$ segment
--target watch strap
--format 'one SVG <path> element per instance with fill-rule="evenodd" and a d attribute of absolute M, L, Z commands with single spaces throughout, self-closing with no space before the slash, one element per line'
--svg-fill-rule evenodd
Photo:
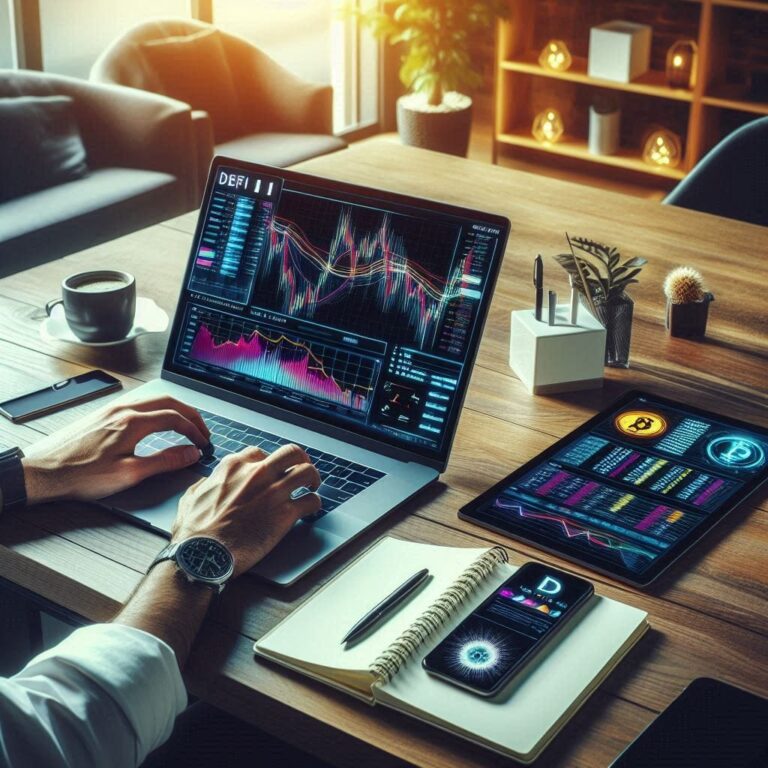
<path fill-rule="evenodd" d="M 158 563 L 168 560 L 175 560 L 175 554 L 181 542 L 173 542 L 165 546 L 156 556 L 150 565 L 147 571 L 147 575 Z"/>
<path fill-rule="evenodd" d="M 24 455 L 20 448 L 13 448 L 0 453 L 0 491 L 3 511 L 10 511 L 22 508 L 26 505 L 27 497 L 23 466 L 21 461 Z"/>

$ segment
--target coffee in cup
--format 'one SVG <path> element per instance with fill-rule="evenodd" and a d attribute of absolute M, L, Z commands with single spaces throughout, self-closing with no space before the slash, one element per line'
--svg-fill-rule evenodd
<path fill-rule="evenodd" d="M 46 311 L 49 316 L 54 306 L 59 303 L 63 304 L 65 318 L 72 331 L 82 342 L 99 343 L 118 341 L 126 337 L 134 324 L 136 304 L 136 289 L 135 278 L 128 273 L 114 270 L 94 270 L 71 275 L 62 280 L 62 298 L 53 300 L 46 304 Z"/>

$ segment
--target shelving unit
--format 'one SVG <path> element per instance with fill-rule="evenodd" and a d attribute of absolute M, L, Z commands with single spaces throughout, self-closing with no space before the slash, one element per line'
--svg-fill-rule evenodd
<path fill-rule="evenodd" d="M 768 115 L 768 102 L 749 99 L 748 76 L 755 68 L 764 70 L 768 79 L 768 0 L 676 0 L 636 2 L 601 0 L 589 4 L 573 3 L 568 0 L 510 0 L 510 16 L 498 27 L 494 109 L 494 162 L 502 155 L 520 155 L 529 160 L 558 157 L 598 175 L 608 170 L 667 190 L 686 175 L 699 159 L 727 133 L 752 119 Z M 617 18 L 648 24 L 654 29 L 650 70 L 632 82 L 625 83 L 589 77 L 587 63 L 589 31 L 592 26 Z M 621 149 L 614 155 L 591 155 L 587 145 L 588 107 L 597 96 L 615 101 L 622 111 Z M 680 135 L 684 146 L 684 160 L 676 169 L 650 166 L 641 159 L 642 139 L 652 128 L 663 126 Z M 664 70 L 667 49 L 677 39 L 695 39 L 699 47 L 696 83 L 692 89 L 669 87 Z M 567 133 L 555 144 L 541 144 L 531 136 L 531 125 L 535 115 L 544 109 L 557 108 L 563 115 Z M 538 64 L 539 53 L 549 39 L 564 39 L 574 58 L 568 71 L 549 71 Z"/>

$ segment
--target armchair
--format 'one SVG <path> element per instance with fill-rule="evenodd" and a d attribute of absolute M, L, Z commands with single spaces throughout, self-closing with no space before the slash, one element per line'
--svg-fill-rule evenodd
<path fill-rule="evenodd" d="M 208 166 L 214 152 L 256 162 L 284 166 L 344 148 L 347 143 L 332 135 L 332 90 L 330 86 L 309 83 L 295 76 L 247 41 L 201 22 L 182 19 L 157 19 L 142 23 L 126 32 L 106 49 L 92 67 L 90 76 L 93 81 L 119 84 L 163 94 L 188 103 L 191 107 L 195 126 L 197 169 L 200 186 L 204 183 Z"/>
<path fill-rule="evenodd" d="M 762 117 L 751 121 L 725 137 L 703 157 L 687 176 L 664 199 L 664 203 L 768 227 L 768 117 Z"/>

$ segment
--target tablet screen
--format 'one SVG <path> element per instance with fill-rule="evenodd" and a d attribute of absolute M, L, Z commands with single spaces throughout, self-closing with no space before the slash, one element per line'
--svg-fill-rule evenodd
<path fill-rule="evenodd" d="M 635 584 L 648 584 L 699 536 L 756 488 L 768 475 L 768 431 L 647 394 L 632 392 L 462 509 L 460 516 L 540 545 L 568 558 Z"/>

